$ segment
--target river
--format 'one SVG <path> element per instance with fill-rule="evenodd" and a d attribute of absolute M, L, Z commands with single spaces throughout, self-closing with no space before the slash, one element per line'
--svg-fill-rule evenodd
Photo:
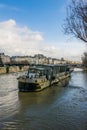
<path fill-rule="evenodd" d="M 56 85 L 43 90 L 44 91 L 38 92 L 34 92 L 28 93 L 18 92 L 18 90 L 17 75 L 14 74 L 0 75 L 0 130 L 87 130 L 87 73 L 86 73 L 82 71 L 74 71 L 71 76 L 69 83 L 66 87 L 59 87 Z"/>

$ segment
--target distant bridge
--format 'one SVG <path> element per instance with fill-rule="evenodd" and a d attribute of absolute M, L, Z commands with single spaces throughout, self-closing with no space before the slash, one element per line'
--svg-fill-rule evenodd
<path fill-rule="evenodd" d="M 69 64 L 70 68 L 82 68 L 87 67 L 82 64 Z"/>

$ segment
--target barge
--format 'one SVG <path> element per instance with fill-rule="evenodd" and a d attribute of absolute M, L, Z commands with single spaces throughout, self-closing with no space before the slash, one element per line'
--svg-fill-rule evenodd
<path fill-rule="evenodd" d="M 48 87 L 53 85 L 54 84 L 59 84 L 57 85 L 61 86 L 59 85 L 64 86 L 68 83 L 71 72 L 68 67 L 68 65 L 37 65 L 29 67 L 27 74 L 22 76 L 18 78 L 18 85 L 19 91 L 25 92 L 32 91 L 40 91 Z"/>

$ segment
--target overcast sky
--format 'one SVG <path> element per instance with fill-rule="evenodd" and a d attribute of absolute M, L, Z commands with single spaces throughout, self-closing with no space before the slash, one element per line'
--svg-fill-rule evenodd
<path fill-rule="evenodd" d="M 11 56 L 16 55 L 26 55 L 43 54 L 46 56 L 58 58 L 64 57 L 64 58 L 72 60 L 80 60 L 80 59 L 82 55 L 85 50 L 85 44 L 81 42 L 82 41 L 76 39 L 71 36 L 65 36 L 63 30 L 64 18 L 65 20 L 66 14 L 66 7 L 68 3 L 69 0 L 0 0 L 0 52 L 4 52 L 6 54 Z"/>

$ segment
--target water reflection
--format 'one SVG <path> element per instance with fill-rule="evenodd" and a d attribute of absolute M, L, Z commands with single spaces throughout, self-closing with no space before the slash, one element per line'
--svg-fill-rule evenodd
<path fill-rule="evenodd" d="M 83 71 L 79 71 L 78 73 L 78 71 L 74 71 L 74 73 L 72 73 L 72 77 L 70 81 L 69 85 L 75 87 L 81 87 L 85 89 L 87 89 L 86 85 L 87 87 L 87 73 Z"/>
<path fill-rule="evenodd" d="M 55 101 L 56 95 L 55 97 L 56 92 L 57 94 L 60 93 L 61 89 L 56 86 L 55 85 L 56 89 L 51 88 L 53 87 L 45 89 L 42 91 L 36 93 L 36 92 L 27 93 L 23 93 L 19 92 L 18 96 L 19 94 L 20 105 L 24 105 L 22 104 L 29 105 L 27 104 L 31 105 L 35 104 L 40 105 L 42 104 L 44 106 L 45 105 L 49 105 L 54 99 Z M 49 101 L 49 96 L 51 98 Z M 51 96 L 52 94 L 52 98 Z"/>

